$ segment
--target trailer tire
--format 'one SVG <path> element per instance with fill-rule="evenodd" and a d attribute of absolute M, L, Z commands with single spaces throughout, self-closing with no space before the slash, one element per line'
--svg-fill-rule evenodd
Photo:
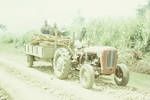
<path fill-rule="evenodd" d="M 117 85 L 120 86 L 126 86 L 129 80 L 129 71 L 126 65 L 122 64 L 118 64 L 115 72 L 114 79 Z"/>
<path fill-rule="evenodd" d="M 32 67 L 33 66 L 34 56 L 30 55 L 27 55 L 27 59 L 28 67 Z"/>
<path fill-rule="evenodd" d="M 80 82 L 81 84 L 84 88 L 89 89 L 93 87 L 94 81 L 94 71 L 92 66 L 88 64 L 83 64 L 81 67 L 79 77 L 80 75 Z"/>
<path fill-rule="evenodd" d="M 55 74 L 57 78 L 62 79 L 66 79 L 67 78 L 71 68 L 71 61 L 70 57 L 71 57 L 69 52 L 68 49 L 64 48 L 60 48 L 58 49 L 57 49 L 54 55 L 53 63 L 54 73 Z"/>

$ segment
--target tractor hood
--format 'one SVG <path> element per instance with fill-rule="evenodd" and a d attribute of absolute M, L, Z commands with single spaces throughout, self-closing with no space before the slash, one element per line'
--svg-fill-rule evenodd
<path fill-rule="evenodd" d="M 117 51 L 117 49 L 113 47 L 105 46 L 90 46 L 92 47 L 88 47 L 84 48 L 84 52 L 87 53 L 93 54 L 97 54 L 98 57 L 100 57 L 102 52 L 108 50 Z"/>

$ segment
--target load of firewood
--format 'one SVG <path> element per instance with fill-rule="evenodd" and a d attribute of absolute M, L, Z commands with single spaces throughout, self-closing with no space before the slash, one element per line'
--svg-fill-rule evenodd
<path fill-rule="evenodd" d="M 54 44 L 62 46 L 67 46 L 72 45 L 73 42 L 71 38 L 62 36 L 61 37 L 59 36 L 46 35 L 48 34 L 44 35 L 46 34 L 34 34 L 32 38 L 31 44 L 34 45 L 40 45 L 40 44 L 49 46 L 52 45 L 56 45 Z"/>

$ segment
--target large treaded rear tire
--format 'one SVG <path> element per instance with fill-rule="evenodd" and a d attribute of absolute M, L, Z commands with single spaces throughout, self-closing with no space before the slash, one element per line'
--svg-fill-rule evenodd
<path fill-rule="evenodd" d="M 126 86 L 129 80 L 129 71 L 126 65 L 122 64 L 118 64 L 115 72 L 114 79 L 117 85 L 120 86 Z"/>
<path fill-rule="evenodd" d="M 54 73 L 55 74 L 57 78 L 62 79 L 66 79 L 67 78 L 71 68 L 71 62 L 70 55 L 69 51 L 65 48 L 60 48 L 58 49 L 57 49 L 54 55 L 53 63 Z"/>
<path fill-rule="evenodd" d="M 81 84 L 84 88 L 89 89 L 93 87 L 94 81 L 94 71 L 92 66 L 88 64 L 83 64 L 81 67 L 79 77 L 80 75 L 80 82 Z"/>

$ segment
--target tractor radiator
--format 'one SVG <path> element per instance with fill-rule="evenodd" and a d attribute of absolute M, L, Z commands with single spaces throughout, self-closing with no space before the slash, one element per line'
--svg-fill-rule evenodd
<path fill-rule="evenodd" d="M 101 73 L 104 74 L 109 74 L 107 75 L 114 73 L 117 62 L 118 55 L 117 54 L 117 50 L 113 48 L 106 48 L 102 51 L 100 59 L 101 61 L 100 60 L 101 64 Z"/>

